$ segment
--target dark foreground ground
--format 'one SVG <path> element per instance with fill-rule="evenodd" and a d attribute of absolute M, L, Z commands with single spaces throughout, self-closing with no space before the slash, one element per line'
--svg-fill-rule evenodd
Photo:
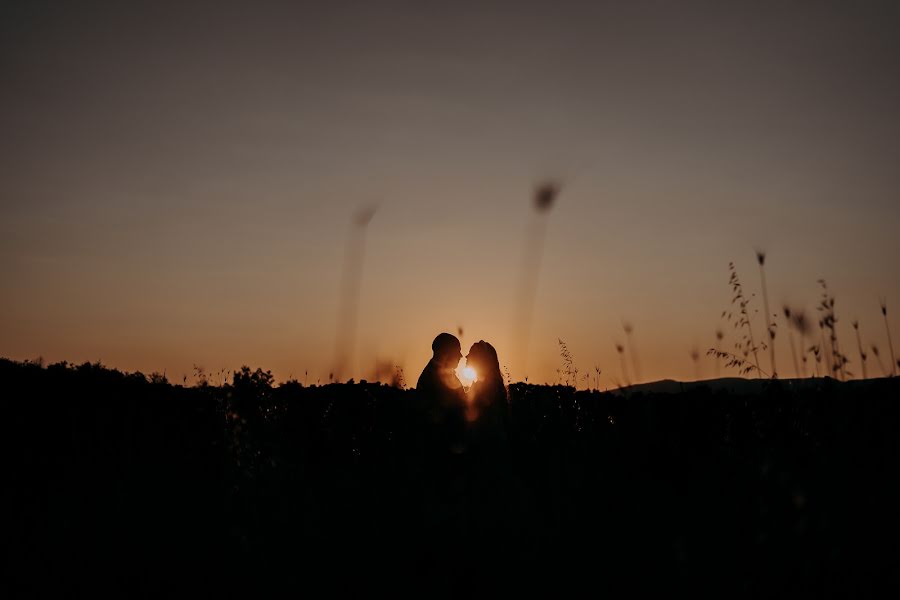
<path fill-rule="evenodd" d="M 765 383 L 736 392 L 699 386 L 677 393 L 600 394 L 555 387 L 512 385 L 509 423 L 504 430 L 448 445 L 445 432 L 423 420 L 416 393 L 374 384 L 272 387 L 266 373 L 245 371 L 224 387 L 183 388 L 91 365 L 43 367 L 0 360 L 2 391 L 4 588 L 27 596 L 50 591 L 79 596 L 117 590 L 132 596 L 184 595 L 213 596 L 306 595 L 410 591 L 429 596 L 538 592 L 687 592 L 724 597 L 881 595 L 900 578 L 900 485 L 900 383 L 896 379 L 843 384 L 830 380 Z"/>

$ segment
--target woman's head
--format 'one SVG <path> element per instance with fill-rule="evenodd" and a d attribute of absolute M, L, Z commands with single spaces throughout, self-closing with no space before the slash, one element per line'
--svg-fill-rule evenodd
<path fill-rule="evenodd" d="M 466 364 L 474 369 L 479 380 L 485 380 L 500 376 L 499 360 L 496 351 L 493 346 L 482 340 L 472 345 L 466 359 Z"/>

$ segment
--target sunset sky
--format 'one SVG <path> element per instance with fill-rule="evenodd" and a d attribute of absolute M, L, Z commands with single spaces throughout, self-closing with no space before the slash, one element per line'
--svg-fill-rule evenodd
<path fill-rule="evenodd" d="M 858 361 L 850 321 L 858 317 L 864 341 L 888 348 L 878 300 L 886 298 L 895 342 L 900 338 L 900 8 L 898 2 L 525 2 L 276 2 L 145 3 L 3 2 L 0 12 L 0 357 L 96 362 L 126 370 L 163 371 L 178 384 L 199 365 L 211 372 L 248 365 L 272 370 L 277 379 L 327 380 L 334 363 L 344 253 L 353 217 L 362 206 L 378 206 L 366 234 L 354 376 L 371 377 L 376 359 L 403 366 L 412 384 L 427 361 L 433 336 L 462 327 L 463 353 L 479 338 L 493 343 L 516 380 L 527 374 L 514 357 L 514 319 L 536 183 L 553 177 L 563 188 L 547 219 L 546 243 L 538 275 L 528 367 L 530 382 L 556 381 L 561 337 L 583 373 L 599 365 L 603 387 L 622 379 L 614 343 L 624 342 L 623 321 L 631 322 L 643 380 L 695 378 L 691 348 L 706 352 L 723 326 L 729 348 L 735 338 L 719 314 L 729 307 L 728 264 L 733 259 L 748 292 L 760 291 L 754 249 L 765 249 L 773 310 L 786 302 L 813 313 L 822 277 L 837 297 L 838 326 L 852 361 Z M 780 374 L 793 375 L 785 337 L 778 337 Z M 703 356 L 699 375 L 714 377 L 713 361 Z"/>

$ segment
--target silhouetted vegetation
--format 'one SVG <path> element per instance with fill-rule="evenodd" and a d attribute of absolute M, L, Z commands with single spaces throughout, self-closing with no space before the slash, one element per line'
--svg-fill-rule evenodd
<path fill-rule="evenodd" d="M 853 362 L 839 343 L 835 295 L 821 277 L 817 282 L 820 289 L 820 297 L 815 309 L 818 313 L 819 341 L 807 347 L 807 340 L 812 337 L 804 309 L 783 305 L 782 309 L 796 379 L 808 377 L 807 365 L 810 354 L 814 359 L 814 376 L 826 375 L 844 381 L 853 378 L 868 379 L 867 357 L 861 335 L 859 318 L 851 321 L 855 334 L 859 359 L 859 371 L 854 372 Z M 723 349 L 721 345 L 725 335 L 720 329 L 716 329 L 716 344 L 705 353 L 715 359 L 717 371 L 721 360 L 726 367 L 737 369 L 740 375 L 755 374 L 759 377 L 779 379 L 775 349 L 778 314 L 770 312 L 765 270 L 766 252 L 757 249 L 756 258 L 759 267 L 764 312 L 765 340 L 757 345 L 754 340 L 752 320 L 758 311 L 750 306 L 755 294 L 746 294 L 733 261 L 729 263 L 729 286 L 732 290 L 731 308 L 722 312 L 721 317 L 731 323 L 735 334 L 739 336 L 733 343 L 734 352 Z M 882 376 L 895 376 L 894 363 L 900 364 L 894 357 L 890 327 L 887 318 L 886 300 L 882 299 L 879 303 L 891 356 L 891 369 L 885 369 L 877 345 L 871 343 L 872 354 L 878 362 Z M 770 351 L 769 371 L 765 371 L 760 365 L 758 353 L 760 349 Z M 800 341 L 799 361 L 795 337 L 795 332 Z M 697 358 L 692 349 L 691 355 L 697 367 Z M 699 380 L 699 373 L 695 371 L 695 377 Z M 617 346 L 620 356 L 623 349 Z M 824 362 L 822 373 L 819 367 Z"/>
<path fill-rule="evenodd" d="M 459 452 L 441 448 L 420 411 L 416 392 L 366 382 L 306 387 L 295 380 L 276 386 L 269 372 L 243 368 L 222 385 L 174 386 L 163 377 L 121 373 L 96 364 L 46 366 L 0 360 L 5 418 L 7 585 L 31 592 L 81 594 L 104 590 L 153 595 L 196 592 L 206 596 L 252 590 L 254 596 L 283 589 L 293 593 L 412 589 L 421 595 L 495 591 L 642 590 L 706 592 L 722 596 L 869 595 L 888 580 L 897 560 L 900 405 L 897 379 L 839 382 L 829 378 L 800 381 L 742 380 L 734 386 L 676 384 L 674 394 L 633 389 L 607 393 L 577 391 L 570 386 L 510 385 L 505 437 L 498 443 L 469 445 Z"/>

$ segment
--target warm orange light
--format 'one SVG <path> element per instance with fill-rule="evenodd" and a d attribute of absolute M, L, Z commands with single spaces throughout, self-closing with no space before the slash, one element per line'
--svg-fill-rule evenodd
<path fill-rule="evenodd" d="M 477 374 L 475 370 L 471 367 L 467 366 L 461 370 L 459 377 L 461 382 L 464 386 L 468 386 L 477 381 Z"/>

